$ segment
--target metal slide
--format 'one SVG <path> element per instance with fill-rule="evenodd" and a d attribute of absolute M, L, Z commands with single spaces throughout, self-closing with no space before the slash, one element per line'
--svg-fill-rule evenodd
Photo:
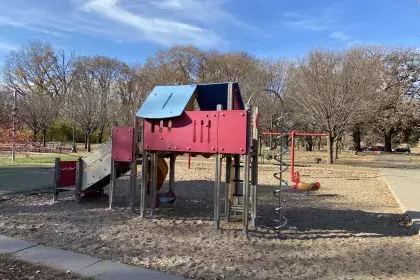
<path fill-rule="evenodd" d="M 83 162 L 83 168 L 82 183 L 81 192 L 90 188 L 102 188 L 110 183 L 111 163 L 112 142 L 113 141 L 109 140 L 98 148 L 93 151 L 82 158 Z M 117 171 L 117 177 L 118 177 L 130 170 L 129 164 L 121 164 Z"/>
<path fill-rule="evenodd" d="M 81 191 L 84 191 L 88 189 L 97 190 L 106 186 L 110 183 L 111 163 L 112 143 L 111 139 L 105 143 L 82 158 L 83 162 L 83 170 Z M 168 173 L 168 167 L 166 161 L 162 158 L 158 158 L 158 181 L 157 188 L 160 189 Z M 124 174 L 130 170 L 130 163 L 121 163 L 117 165 L 116 176 L 117 178 Z"/>

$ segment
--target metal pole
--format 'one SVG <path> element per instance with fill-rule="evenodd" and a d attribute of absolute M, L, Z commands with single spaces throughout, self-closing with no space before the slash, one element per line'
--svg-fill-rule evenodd
<path fill-rule="evenodd" d="M 109 209 L 113 209 L 114 205 L 113 206 L 114 200 L 115 189 L 116 181 L 116 174 L 117 170 L 116 169 L 116 162 L 111 158 L 111 172 L 110 177 L 109 196 Z M 112 126 L 111 133 L 111 142 L 113 137 L 114 128 L 118 126 L 118 122 L 114 121 Z"/>
<path fill-rule="evenodd" d="M 173 154 L 171 155 L 170 156 L 170 162 L 169 179 L 169 190 L 170 192 L 174 192 L 174 188 L 175 174 L 175 155 Z"/>
<path fill-rule="evenodd" d="M 221 166 L 222 168 L 221 154 L 218 152 L 216 155 L 216 171 L 215 178 L 214 199 L 214 217 L 216 228 L 217 229 L 221 228 L 220 227 L 220 195 L 221 175 Z M 222 109 L 222 105 L 218 104 L 220 105 L 217 105 L 217 111 L 221 111 Z"/>
<path fill-rule="evenodd" d="M 271 116 L 270 128 L 270 132 L 273 132 L 273 121 L 274 115 Z M 268 149 L 272 150 L 273 147 L 272 142 L 272 136 L 270 133 L 269 138 L 269 142 L 270 148 Z"/>
<path fill-rule="evenodd" d="M 217 229 L 221 228 L 220 227 L 220 195 L 221 175 L 221 164 L 222 166 L 221 158 L 221 154 L 216 154 L 216 174 L 215 179 L 214 200 L 214 217 L 216 228 Z"/>
<path fill-rule="evenodd" d="M 16 160 L 16 149 L 15 145 L 16 139 L 16 120 L 17 102 L 17 92 L 15 88 L 14 93 L 14 103 L 12 111 L 12 162 L 15 162 Z"/>
<path fill-rule="evenodd" d="M 116 179 L 116 162 L 112 160 L 111 161 L 111 171 L 110 178 L 109 197 L 109 209 L 113 209 L 114 205 L 113 206 L 114 200 L 115 189 Z"/>
<path fill-rule="evenodd" d="M 232 182 L 232 155 L 231 157 L 230 155 L 226 157 L 226 174 L 225 193 L 225 216 L 226 222 L 229 222 L 230 218 L 230 204 L 231 204 L 230 200 L 230 196 L 233 185 Z"/>
<path fill-rule="evenodd" d="M 291 166 L 290 177 L 292 182 L 294 182 L 294 169 L 295 151 L 295 131 L 292 131 L 291 134 Z"/>
<path fill-rule="evenodd" d="M 137 119 L 135 115 L 134 119 L 133 134 L 133 152 L 131 165 L 130 182 L 130 199 L 129 204 L 130 202 L 130 208 L 131 212 L 134 212 L 134 207 L 136 194 L 137 178 L 137 154 L 138 138 L 137 123 Z"/>
<path fill-rule="evenodd" d="M 149 163 L 147 151 L 143 148 L 142 161 L 142 182 L 141 187 L 140 208 L 140 215 L 142 218 L 146 216 L 147 200 L 147 188 L 149 180 L 148 179 L 148 171 L 149 173 L 148 167 L 148 163 Z"/>
<path fill-rule="evenodd" d="M 248 226 L 249 206 L 249 178 L 250 160 L 250 156 L 251 155 L 247 154 L 244 157 L 244 169 L 243 190 L 243 233 L 246 234 L 248 233 Z"/>
<path fill-rule="evenodd" d="M 157 175 L 157 152 L 156 154 L 155 152 L 151 154 L 151 182 L 149 191 L 150 195 L 150 207 L 151 209 L 150 214 L 151 216 L 155 215 L 156 205 L 156 199 Z"/>
<path fill-rule="evenodd" d="M 247 119 L 247 137 L 248 137 L 246 153 L 244 157 L 244 167 L 243 190 L 243 214 L 242 212 L 243 218 L 243 232 L 244 234 L 248 234 L 249 214 L 249 205 L 250 195 L 249 191 L 251 190 L 249 189 L 250 183 L 250 159 L 252 152 L 250 148 L 252 137 L 250 121 L 250 114 L 248 110 Z"/>
<path fill-rule="evenodd" d="M 225 194 L 225 216 L 226 222 L 229 222 L 230 216 L 230 205 L 234 203 L 234 194 L 235 192 L 233 184 L 232 176 L 232 172 L 233 164 L 232 157 L 233 156 L 230 155 L 226 156 L 226 171 Z M 234 97 L 233 94 L 233 83 L 229 83 L 228 85 L 227 104 L 227 110 L 233 110 Z M 239 167 L 238 170 L 239 172 Z"/>
<path fill-rule="evenodd" d="M 257 211 L 257 196 L 258 174 L 258 158 L 259 144 L 258 137 L 259 139 L 258 131 L 258 127 L 257 118 L 259 111 L 258 107 L 253 107 L 253 114 L 252 137 L 252 146 L 251 179 L 251 213 L 252 225 L 255 229 L 256 225 Z"/>

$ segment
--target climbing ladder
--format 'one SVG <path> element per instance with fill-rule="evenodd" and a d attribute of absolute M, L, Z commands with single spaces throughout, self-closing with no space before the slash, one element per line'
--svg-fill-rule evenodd
<path fill-rule="evenodd" d="M 253 227 L 256 227 L 257 209 L 257 195 L 258 173 L 258 149 L 259 145 L 258 136 L 258 115 L 259 117 L 258 107 L 254 107 L 249 122 L 249 126 L 251 130 L 249 142 L 250 151 L 248 155 L 244 155 L 243 166 L 239 155 L 234 156 L 232 162 L 232 157 L 226 157 L 226 198 L 230 196 L 231 200 L 230 203 L 226 202 L 226 220 L 229 220 L 230 213 L 236 214 L 238 213 L 242 213 L 242 219 L 247 220 L 250 214 Z M 248 203 L 244 203 L 244 198 L 248 198 Z M 243 175 L 241 180 L 241 174 L 243 171 Z M 241 168 L 243 169 L 241 173 Z M 232 175 L 232 170 L 234 171 Z"/>

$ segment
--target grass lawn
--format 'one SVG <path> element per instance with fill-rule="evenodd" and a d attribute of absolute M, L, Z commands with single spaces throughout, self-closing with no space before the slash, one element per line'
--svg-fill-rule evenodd
<path fill-rule="evenodd" d="M 75 160 L 81 155 L 73 154 L 62 154 L 50 153 L 46 154 L 30 153 L 26 153 L 24 154 L 18 154 L 16 157 L 16 162 L 12 162 L 10 154 L 6 155 L 0 155 L 0 167 L 9 166 L 53 166 L 54 164 L 55 158 L 59 157 L 62 161 L 71 160 Z"/>

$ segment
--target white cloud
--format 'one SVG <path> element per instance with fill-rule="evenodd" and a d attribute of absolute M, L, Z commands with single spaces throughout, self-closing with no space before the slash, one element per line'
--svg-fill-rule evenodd
<path fill-rule="evenodd" d="M 185 3 L 184 2 L 184 0 L 182 4 L 181 5 L 181 0 L 165 0 L 161 1 L 152 1 L 151 3 L 159 7 L 166 8 L 172 8 L 181 9 Z M 185 1 L 186 2 L 189 4 L 191 4 L 191 1 Z"/>
<path fill-rule="evenodd" d="M 347 41 L 353 38 L 349 35 L 342 31 L 336 31 L 331 33 L 330 32 L 329 36 L 331 39 L 335 39 L 345 42 L 343 41 Z"/>
<path fill-rule="evenodd" d="M 120 5 L 118 0 L 92 0 L 87 2 L 83 5 L 82 10 L 88 13 L 95 13 L 115 23 L 120 24 L 121 32 L 131 32 L 125 28 L 133 28 L 140 34 L 132 34 L 128 37 L 134 38 L 138 37 L 147 40 L 166 45 L 179 44 L 195 44 L 202 47 L 209 47 L 223 43 L 223 40 L 212 31 L 198 26 L 168 19 L 146 16 L 140 13 L 134 13 L 124 8 L 124 6 Z"/>
<path fill-rule="evenodd" d="M 4 42 L 1 42 L 0 40 L 0 52 L 6 52 L 14 50 L 15 50 L 19 47 L 16 45 Z"/>
<path fill-rule="evenodd" d="M 25 17 L 21 17 L 24 19 L 15 18 L 15 17 L 0 16 L 0 26 L 10 26 L 18 28 L 20 28 L 32 31 L 39 33 L 42 33 L 58 37 L 66 36 L 64 34 L 52 29 L 50 29 L 43 27 L 30 19 L 30 18 L 25 20 Z"/>
<path fill-rule="evenodd" d="M 331 30 L 335 21 L 336 21 L 334 17 L 331 9 L 325 9 L 314 15 L 309 15 L 305 13 L 293 12 L 286 12 L 282 14 L 284 20 L 284 24 L 289 27 L 304 29 L 308 29 L 314 31 Z"/>
<path fill-rule="evenodd" d="M 249 27 L 238 20 L 227 11 L 224 5 L 228 0 L 123 0 L 61 0 L 60 5 L 54 5 L 49 2 L 54 0 L 46 1 L 36 7 L 31 1 L 27 4 L 25 9 L 21 9 L 22 0 L 3 0 L 7 2 L 0 1 L 0 27 L 5 26 L 22 29 L 57 37 L 68 36 L 74 36 L 78 33 L 105 38 L 117 42 L 122 41 L 127 42 L 150 41 L 167 46 L 175 44 L 193 44 L 199 47 L 206 48 L 220 47 L 227 43 L 217 32 L 224 32 L 220 23 L 234 25 Z"/>
<path fill-rule="evenodd" d="M 166 11 L 172 14 L 172 16 L 189 19 L 204 23 L 217 22 L 231 23 L 239 26 L 243 26 L 247 25 L 240 21 L 231 13 L 227 12 L 223 5 L 226 0 L 159 0 L 155 1 L 151 1 L 150 3 L 157 8 L 163 11 Z"/>

